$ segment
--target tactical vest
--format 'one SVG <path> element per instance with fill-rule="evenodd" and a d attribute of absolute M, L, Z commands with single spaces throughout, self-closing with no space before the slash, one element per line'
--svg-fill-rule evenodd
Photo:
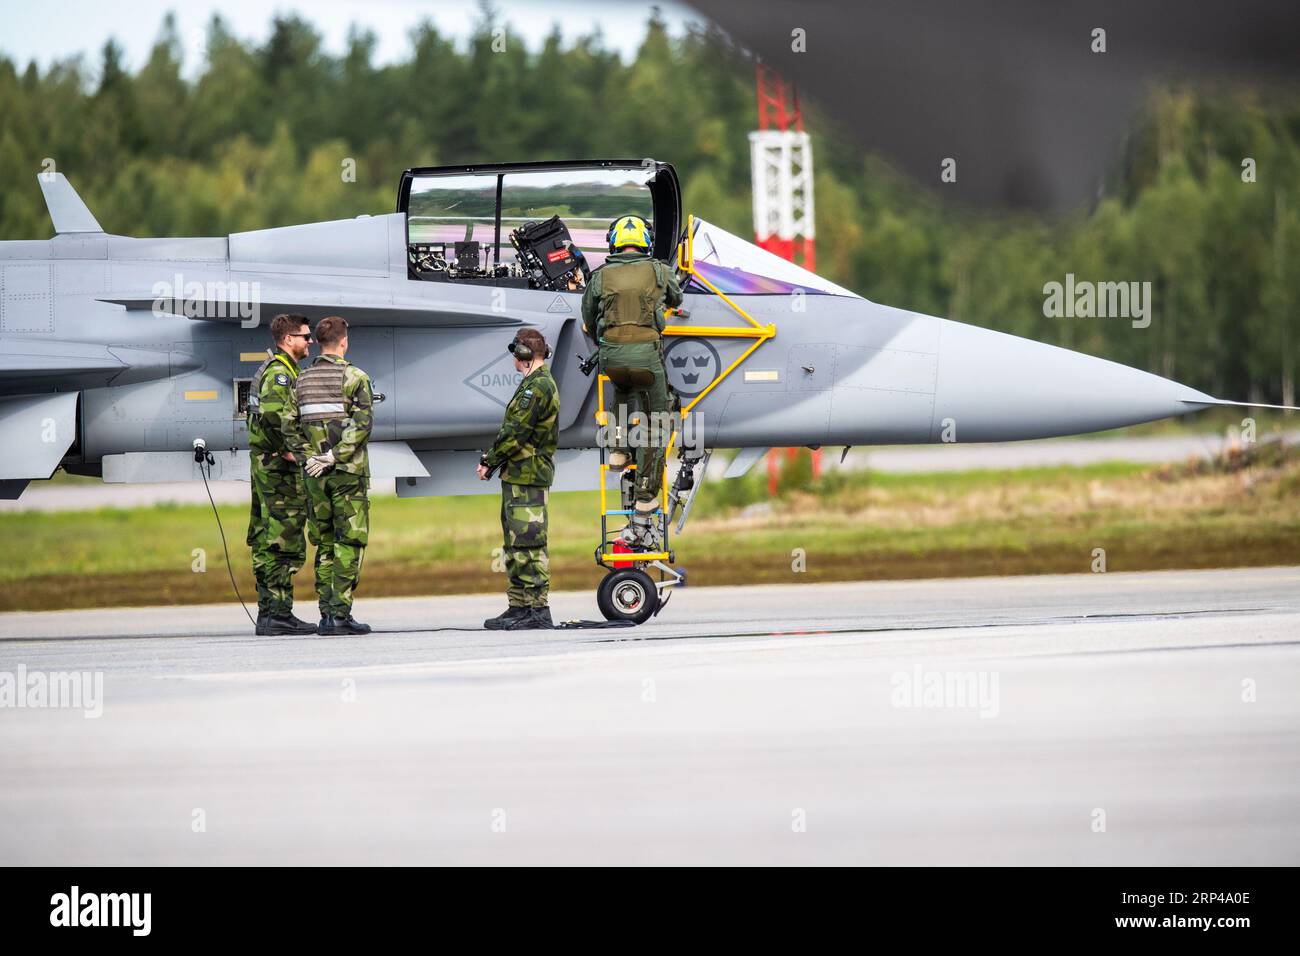
<path fill-rule="evenodd" d="M 325 422 L 348 418 L 347 403 L 344 394 L 346 366 L 340 363 L 319 359 L 299 375 L 296 387 L 299 409 L 299 419 L 302 423 Z"/>
<path fill-rule="evenodd" d="M 652 259 L 627 263 L 611 263 L 602 267 L 600 304 L 602 320 L 602 339 L 618 343 L 654 341 L 659 337 L 656 321 L 657 308 L 666 290 L 661 286 Z"/>
<path fill-rule="evenodd" d="M 260 389 L 264 377 L 270 367 L 276 365 L 283 367 L 290 376 L 296 378 L 299 370 L 295 367 L 291 368 L 275 352 L 271 352 L 268 358 L 257 369 L 251 382 L 246 407 L 246 418 L 250 418 L 255 415 L 260 415 Z"/>

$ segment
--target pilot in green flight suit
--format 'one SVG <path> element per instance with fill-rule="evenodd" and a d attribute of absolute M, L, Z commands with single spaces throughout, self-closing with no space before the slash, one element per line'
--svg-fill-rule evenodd
<path fill-rule="evenodd" d="M 615 470 L 625 467 L 631 459 L 627 433 L 621 426 L 628 424 L 628 410 L 635 400 L 643 417 L 671 411 L 672 403 L 664 365 L 662 335 L 665 326 L 664 309 L 678 307 L 684 299 L 676 277 L 667 264 L 651 257 L 654 235 L 652 227 L 640 216 L 626 215 L 612 222 L 607 235 L 610 253 L 602 266 L 593 272 L 584 292 L 582 310 L 585 335 L 596 340 L 600 369 L 614 384 L 612 412 L 618 425 L 613 432 L 616 444 L 607 461 Z M 636 448 L 635 512 L 621 536 L 625 545 L 649 550 L 659 545 L 654 514 L 659 508 L 667 437 L 648 427 L 654 419 L 639 430 L 645 439 Z"/>
<path fill-rule="evenodd" d="M 295 314 L 277 314 L 270 327 L 276 349 L 258 369 L 250 385 L 247 419 L 249 440 L 251 497 L 250 518 L 246 541 L 251 550 L 252 566 L 258 597 L 257 635 L 314 633 L 315 626 L 293 615 L 293 579 L 307 557 L 304 534 L 307 518 L 307 496 L 301 462 L 295 455 L 294 423 L 297 403 L 294 384 L 299 376 L 299 362 L 307 357 L 311 335 L 306 317 Z"/>

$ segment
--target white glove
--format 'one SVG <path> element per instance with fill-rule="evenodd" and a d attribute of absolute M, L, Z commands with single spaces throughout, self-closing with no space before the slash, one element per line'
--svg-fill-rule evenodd
<path fill-rule="evenodd" d="M 335 459 L 333 449 L 329 449 L 326 453 L 309 458 L 304 467 L 307 474 L 315 479 L 328 470 L 334 467 L 335 463 Z"/>

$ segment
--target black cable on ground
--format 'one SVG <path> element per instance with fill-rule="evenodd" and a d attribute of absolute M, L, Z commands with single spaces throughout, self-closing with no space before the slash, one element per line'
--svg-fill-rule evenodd
<path fill-rule="evenodd" d="M 237 597 L 251 624 L 256 628 L 256 621 L 249 611 L 240 592 L 234 575 L 225 534 L 216 504 L 210 489 L 208 475 L 205 471 L 205 463 L 209 471 L 213 463 L 210 453 L 206 453 L 206 462 L 200 460 L 199 465 L 200 473 L 216 519 L 221 539 L 230 581 Z"/>

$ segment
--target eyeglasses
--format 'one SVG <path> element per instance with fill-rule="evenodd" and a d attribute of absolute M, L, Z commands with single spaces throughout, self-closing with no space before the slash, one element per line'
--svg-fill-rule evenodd
<path fill-rule="evenodd" d="M 311 333 L 290 333 L 285 337 L 300 337 L 304 338 L 307 344 L 311 344 L 314 342 Z"/>

